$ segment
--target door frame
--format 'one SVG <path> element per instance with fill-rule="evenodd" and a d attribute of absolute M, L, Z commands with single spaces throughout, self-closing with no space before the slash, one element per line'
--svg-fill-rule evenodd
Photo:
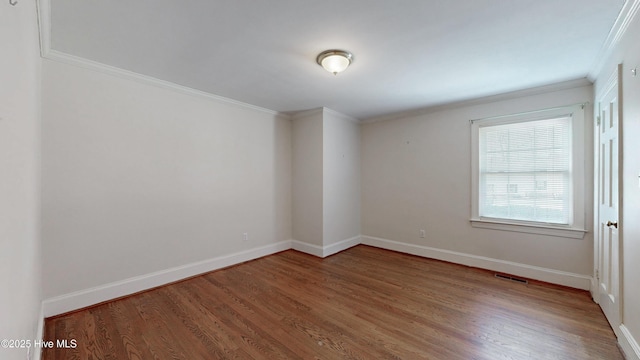
<path fill-rule="evenodd" d="M 623 228 L 624 224 L 623 217 L 623 188 L 622 184 L 623 176 L 622 128 L 623 124 L 623 99 L 622 84 L 623 64 L 618 64 L 604 86 L 595 96 L 594 113 L 594 190 L 593 194 L 594 212 L 593 234 L 594 238 L 594 268 L 591 294 L 594 301 L 599 304 L 601 292 L 599 279 L 601 272 L 599 268 L 600 262 L 600 233 L 599 229 L 600 217 L 599 201 L 601 194 L 601 182 L 600 171 L 601 161 L 599 147 L 600 149 L 600 129 L 601 121 L 600 117 L 601 113 L 600 105 L 602 100 L 607 93 L 615 87 L 617 87 L 618 110 L 618 179 L 617 183 L 618 189 L 618 262 L 617 266 L 618 270 L 618 297 L 617 302 L 618 324 L 611 324 L 615 334 L 619 339 L 620 335 L 620 326 L 623 321 L 623 260 Z"/>

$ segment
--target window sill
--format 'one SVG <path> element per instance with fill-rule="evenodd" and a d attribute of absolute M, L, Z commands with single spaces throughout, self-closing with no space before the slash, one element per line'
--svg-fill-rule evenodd
<path fill-rule="evenodd" d="M 470 220 L 472 227 L 497 230 L 518 232 L 560 237 L 582 239 L 587 231 L 588 230 L 565 227 L 539 225 L 510 222 L 503 222 L 498 220 L 478 219 L 472 219 Z"/>

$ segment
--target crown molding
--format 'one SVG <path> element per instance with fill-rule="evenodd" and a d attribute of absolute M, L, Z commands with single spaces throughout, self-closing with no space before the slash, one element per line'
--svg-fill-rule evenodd
<path fill-rule="evenodd" d="M 323 107 L 319 107 L 317 108 L 309 109 L 296 112 L 290 114 L 292 120 L 296 120 L 303 119 L 311 117 L 318 116 L 322 117 L 322 116 L 324 109 Z"/>
<path fill-rule="evenodd" d="M 325 113 L 341 119 L 344 120 L 356 123 L 360 123 L 360 120 L 356 118 L 339 112 L 329 108 L 325 107 L 323 107 L 323 112 Z"/>
<path fill-rule="evenodd" d="M 604 43 L 599 52 L 596 60 L 585 78 L 572 80 L 560 83 L 501 94 L 480 98 L 460 101 L 411 110 L 366 119 L 359 121 L 362 123 L 367 123 L 390 120 L 413 116 L 417 116 L 449 109 L 494 102 L 547 92 L 557 91 L 592 84 L 600 73 L 607 60 L 613 52 L 616 46 L 625 33 L 640 9 L 640 0 L 625 0 L 621 10 Z"/>
<path fill-rule="evenodd" d="M 599 51 L 598 56 L 587 76 L 588 79 L 593 82 L 597 78 L 606 62 L 613 52 L 616 46 L 627 30 L 630 24 L 634 19 L 640 8 L 640 0 L 625 0 L 622 8 L 604 43 Z"/>
<path fill-rule="evenodd" d="M 294 113 L 290 113 L 292 120 L 302 119 L 314 116 L 319 116 L 323 119 L 325 114 L 326 114 L 348 121 L 356 123 L 360 123 L 360 120 L 356 118 L 339 112 L 326 107 L 320 107 L 318 108 L 314 108 L 312 109 L 299 111 Z"/>
<path fill-rule="evenodd" d="M 602 100 L 605 94 L 607 94 L 610 90 L 618 85 L 620 80 L 618 75 L 622 73 L 622 64 L 618 64 L 609 76 L 607 80 L 603 86 L 598 91 L 595 95 L 595 99 L 596 103 Z"/>
<path fill-rule="evenodd" d="M 46 59 L 97 71 L 122 78 L 127 79 L 176 91 L 185 94 L 253 110 L 288 119 L 293 116 L 297 117 L 300 113 L 289 114 L 264 108 L 199 90 L 119 68 L 54 50 L 51 46 L 51 0 L 36 0 L 37 5 L 40 39 L 40 48 L 41 56 Z M 366 123 L 382 121 L 424 114 L 454 108 L 510 99 L 539 93 L 538 89 L 549 91 L 561 90 L 566 88 L 582 86 L 592 83 L 600 72 L 602 68 L 640 9 L 640 0 L 625 0 L 624 4 L 600 51 L 597 59 L 585 79 L 578 79 L 565 82 L 559 84 L 560 88 L 553 89 L 556 84 L 475 99 L 466 100 L 416 109 L 365 119 L 354 119 L 359 123 Z M 563 83 L 583 82 L 583 85 L 575 84 L 571 86 L 562 87 Z"/>
<path fill-rule="evenodd" d="M 478 98 L 453 102 L 400 112 L 362 120 L 359 123 L 370 123 L 404 118 L 423 115 L 442 111 L 466 107 L 470 106 L 486 104 L 542 94 L 593 85 L 591 81 L 586 78 L 581 78 L 570 80 L 552 84 L 525 89 Z"/>
<path fill-rule="evenodd" d="M 156 78 L 131 71 L 126 70 L 55 50 L 51 48 L 51 0 L 38 0 L 37 5 L 40 39 L 40 50 L 42 58 L 53 61 L 99 72 L 124 79 L 171 90 L 176 92 L 217 102 L 231 105 L 264 113 L 286 119 L 290 119 L 290 115 L 280 112 L 264 108 L 228 98 Z"/>
<path fill-rule="evenodd" d="M 174 91 L 183 94 L 230 105 L 260 112 L 290 120 L 290 115 L 242 102 L 209 93 L 199 90 L 155 78 L 101 63 L 49 49 L 46 56 L 43 56 L 45 59 L 78 67 L 125 79 Z"/>

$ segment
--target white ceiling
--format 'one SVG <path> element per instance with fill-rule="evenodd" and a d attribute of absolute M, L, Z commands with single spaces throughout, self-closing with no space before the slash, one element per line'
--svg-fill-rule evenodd
<path fill-rule="evenodd" d="M 51 49 L 279 112 L 294 112 L 323 106 L 357 118 L 363 119 L 586 77 L 596 64 L 598 56 L 623 4 L 622 0 L 326 0 L 322 1 L 284 0 L 257 1 L 243 0 L 145 0 L 121 1 L 51 0 Z M 322 51 L 331 48 L 346 49 L 354 54 L 354 64 L 344 72 L 334 76 L 317 65 L 314 58 Z"/>

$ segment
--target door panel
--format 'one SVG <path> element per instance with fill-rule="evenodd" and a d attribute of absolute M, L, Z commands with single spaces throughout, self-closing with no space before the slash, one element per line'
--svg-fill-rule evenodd
<path fill-rule="evenodd" d="M 618 222 L 619 212 L 619 132 L 620 117 L 619 88 L 620 81 L 618 77 L 621 72 L 617 71 L 604 94 L 598 101 L 599 116 L 597 157 L 599 157 L 597 178 L 600 184 L 596 187 L 598 191 L 597 223 L 598 228 L 596 252 L 596 264 L 598 283 L 598 301 L 604 313 L 616 334 L 620 324 L 620 280 L 619 276 L 621 266 L 619 226 Z"/>

